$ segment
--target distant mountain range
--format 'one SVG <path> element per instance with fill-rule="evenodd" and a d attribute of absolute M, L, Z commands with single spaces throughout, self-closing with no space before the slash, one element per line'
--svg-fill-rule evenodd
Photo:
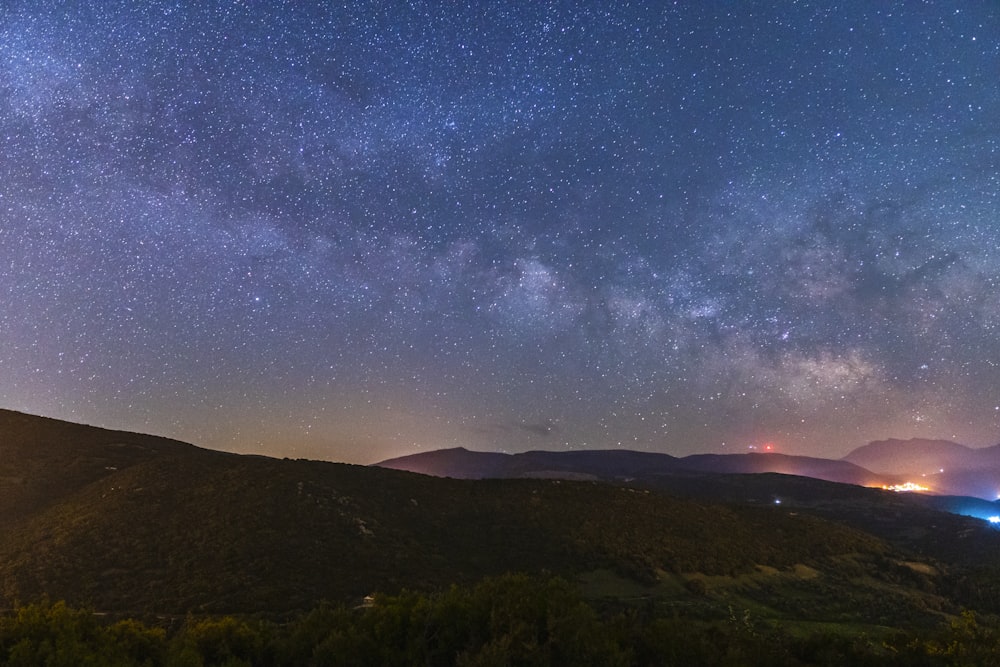
<path fill-rule="evenodd" d="M 679 458 L 665 454 L 624 450 L 570 451 L 561 452 L 531 451 L 512 455 L 488 452 L 473 452 L 461 447 L 422 453 L 383 461 L 377 466 L 437 476 L 464 479 L 507 478 L 549 478 L 607 480 L 620 480 L 681 472 L 751 473 L 774 472 L 799 475 L 862 486 L 880 486 L 885 480 L 896 479 L 887 475 L 877 475 L 849 462 L 773 453 L 764 454 L 698 455 Z"/>
<path fill-rule="evenodd" d="M 992 501 L 1000 497 L 1000 445 L 976 450 L 947 440 L 881 440 L 861 447 L 839 460 L 774 453 L 702 454 L 680 458 L 658 453 L 615 450 L 591 451 L 532 451 L 516 454 L 471 451 L 461 448 L 439 450 L 391 459 L 375 464 L 382 467 L 436 476 L 464 479 L 550 477 L 568 479 L 619 480 L 638 478 L 648 480 L 657 476 L 687 472 L 742 474 L 779 473 L 866 487 L 883 487 L 911 482 L 926 487 L 934 494 L 968 496 Z"/>

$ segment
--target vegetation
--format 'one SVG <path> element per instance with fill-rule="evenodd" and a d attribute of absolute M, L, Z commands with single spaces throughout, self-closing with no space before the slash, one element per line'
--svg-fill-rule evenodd
<path fill-rule="evenodd" d="M 283 624 L 236 616 L 189 617 L 173 631 L 129 619 L 112 621 L 61 603 L 28 605 L 0 618 L 0 665 L 43 667 L 124 665 L 196 667 L 206 666 L 439 665 L 741 665 L 955 665 L 988 664 L 1000 649 L 1000 632 L 993 617 L 987 622 L 969 611 L 922 633 L 895 631 L 878 637 L 839 628 L 821 629 L 804 636 L 754 618 L 748 610 L 733 610 L 716 619 L 695 619 L 660 613 L 652 608 L 599 608 L 581 597 L 576 588 L 560 578 L 503 575 L 469 586 L 454 586 L 434 594 L 407 593 L 377 596 L 372 604 L 362 608 L 322 605 Z"/>
<path fill-rule="evenodd" d="M 662 665 L 986 664 L 984 656 L 999 650 L 1000 532 L 970 518 L 949 515 L 876 491 L 779 475 L 685 476 L 646 480 L 647 487 L 541 479 L 473 480 L 440 479 L 387 469 L 225 454 L 148 436 L 114 432 L 0 411 L 0 606 L 11 610 L 0 618 L 0 665 L 539 665 L 543 664 Z M 373 605 L 361 600 L 377 590 Z"/>
<path fill-rule="evenodd" d="M 0 542 L 0 598 L 33 600 L 45 595 L 105 611 L 169 613 L 242 613 L 265 609 L 279 615 L 310 609 L 322 600 L 355 601 L 372 591 L 431 590 L 513 570 L 534 573 L 545 571 L 569 577 L 597 569 L 609 569 L 648 585 L 658 581 L 662 573 L 728 576 L 753 571 L 759 564 L 782 569 L 802 562 L 826 571 L 837 566 L 839 556 L 859 554 L 877 576 L 888 545 L 866 534 L 831 522 L 773 507 L 728 507 L 600 483 L 547 480 L 449 480 L 377 468 L 232 455 L 192 448 L 128 464 L 100 466 L 103 474 L 77 490 L 11 522 Z"/>

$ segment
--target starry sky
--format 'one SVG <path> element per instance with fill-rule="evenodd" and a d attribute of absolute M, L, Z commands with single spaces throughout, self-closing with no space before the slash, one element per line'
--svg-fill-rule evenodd
<path fill-rule="evenodd" d="M 788 453 L 838 457 L 873 439 L 941 436 L 973 445 L 1000 443 L 1000 4 L 984 1 L 505 2 L 115 2 L 88 3 L 5 2 L 0 10 L 0 407 L 109 427 L 155 433 L 222 450 L 362 463 L 444 447 L 502 451 L 624 448 L 671 453 L 740 452 L 767 442 Z"/>

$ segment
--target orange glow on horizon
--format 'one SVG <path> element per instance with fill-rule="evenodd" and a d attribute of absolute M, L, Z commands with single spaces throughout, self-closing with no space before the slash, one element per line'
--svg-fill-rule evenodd
<path fill-rule="evenodd" d="M 882 484 L 881 489 L 897 492 L 928 492 L 931 490 L 929 487 L 912 482 L 905 482 L 901 484 L 888 485 Z"/>

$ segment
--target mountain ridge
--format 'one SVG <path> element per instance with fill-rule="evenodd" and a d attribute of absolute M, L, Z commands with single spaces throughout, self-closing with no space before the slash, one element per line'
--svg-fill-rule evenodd
<path fill-rule="evenodd" d="M 450 448 L 389 459 L 379 462 L 374 466 L 452 477 L 470 479 L 490 477 L 516 477 L 539 471 L 588 473 L 603 479 L 612 479 L 641 474 L 655 474 L 684 471 L 737 473 L 742 472 L 785 472 L 845 483 L 867 485 L 886 478 L 847 461 L 774 453 L 700 454 L 678 457 L 662 453 L 631 450 L 576 450 L 558 451 L 536 450 L 513 454 L 474 451 L 463 448 Z M 823 473 L 810 475 L 798 471 L 812 466 Z"/>
<path fill-rule="evenodd" d="M 822 480 L 860 486 L 885 487 L 909 482 L 917 483 L 940 495 L 968 496 L 990 500 L 1000 497 L 1000 445 L 976 449 L 948 441 L 932 441 L 915 439 L 878 441 L 861 446 L 842 458 L 834 459 L 769 452 L 753 452 L 726 454 L 696 454 L 680 457 L 661 453 L 630 450 L 578 450 L 556 451 L 535 450 L 513 454 L 474 451 L 463 448 L 442 449 L 389 459 L 372 465 L 426 474 L 464 479 L 537 477 L 586 478 L 608 480 L 687 472 L 744 474 L 773 473 L 804 476 Z M 905 455 L 907 448 L 914 448 L 920 455 L 915 463 L 893 466 L 891 462 Z"/>
<path fill-rule="evenodd" d="M 949 440 L 916 438 L 904 439 L 890 438 L 884 440 L 872 441 L 853 450 L 841 459 L 869 469 L 875 472 L 885 472 L 887 467 L 891 466 L 905 474 L 917 474 L 934 472 L 945 466 L 964 468 L 980 465 L 984 461 L 996 458 L 1000 462 L 1000 444 L 976 448 Z"/>

